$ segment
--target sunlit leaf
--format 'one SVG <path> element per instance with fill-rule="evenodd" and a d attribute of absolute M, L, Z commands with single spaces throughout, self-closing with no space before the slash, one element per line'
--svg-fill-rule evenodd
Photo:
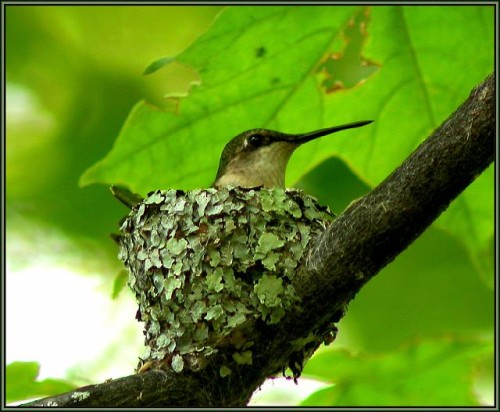
<path fill-rule="evenodd" d="M 101 182 L 126 183 L 132 190 L 143 194 L 152 189 L 169 187 L 190 188 L 209 185 L 214 177 L 220 151 L 229 138 L 246 129 L 265 126 L 299 132 L 322 125 L 319 108 L 322 92 L 315 85 L 315 67 L 333 40 L 341 36 L 343 26 L 357 9 L 352 7 L 329 8 L 305 7 L 236 7 L 225 9 L 210 30 L 177 58 L 178 62 L 196 68 L 201 78 L 201 86 L 193 88 L 189 98 L 181 99 L 176 113 L 167 113 L 141 102 L 132 111 L 114 147 L 107 157 L 87 171 L 80 180 L 82 184 Z M 297 119 L 290 124 L 281 124 L 279 118 L 284 111 L 290 113 L 304 104 L 307 100 L 308 116 L 297 126 Z M 284 109 L 293 101 L 294 108 Z"/>

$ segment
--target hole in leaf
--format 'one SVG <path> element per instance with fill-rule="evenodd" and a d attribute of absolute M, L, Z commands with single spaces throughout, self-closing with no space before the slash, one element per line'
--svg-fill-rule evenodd
<path fill-rule="evenodd" d="M 362 50 L 365 42 L 368 36 L 368 32 L 367 28 L 370 20 L 370 9 L 367 6 L 355 14 L 344 29 L 342 35 L 344 39 L 345 46 L 343 50 L 326 56 L 318 67 L 317 72 L 324 76 L 321 84 L 327 93 L 335 92 L 339 90 L 352 88 L 365 81 L 379 69 L 379 65 L 363 57 Z"/>

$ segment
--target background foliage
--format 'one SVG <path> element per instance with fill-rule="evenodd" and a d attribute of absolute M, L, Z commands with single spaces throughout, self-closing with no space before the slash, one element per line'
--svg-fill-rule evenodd
<path fill-rule="evenodd" d="M 485 6 L 414 6 L 228 7 L 210 24 L 221 8 L 211 7 L 151 7 L 13 6 L 6 8 L 8 125 L 7 156 L 7 239 L 24 238 L 24 247 L 47 254 L 30 235 L 35 227 L 41 240 L 54 231 L 72 246 L 56 255 L 89 276 L 100 277 L 109 296 L 119 267 L 114 246 L 107 237 L 125 211 L 112 199 L 105 185 L 121 183 L 142 194 L 157 188 L 191 188 L 211 185 L 219 155 L 228 138 L 248 128 L 265 127 L 290 132 L 301 132 L 362 119 L 374 119 L 375 124 L 308 143 L 293 156 L 288 169 L 287 183 L 303 188 L 337 212 L 382 180 L 467 97 L 471 89 L 493 71 L 494 8 Z M 303 402 L 308 405 L 472 405 L 491 401 L 493 364 L 493 171 L 492 167 L 476 180 L 428 231 L 359 293 L 341 324 L 338 342 L 320 350 L 304 373 L 329 385 Z M 10 267 L 21 264 L 22 247 L 8 248 Z M 105 366 L 101 361 L 93 370 L 83 369 L 91 382 Z M 9 375 L 11 389 L 23 383 L 15 374 Z M 132 301 L 128 291 L 117 299 Z M 78 381 L 70 372 L 67 379 Z"/>

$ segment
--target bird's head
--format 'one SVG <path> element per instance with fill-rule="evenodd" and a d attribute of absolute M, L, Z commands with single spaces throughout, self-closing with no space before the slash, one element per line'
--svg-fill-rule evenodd
<path fill-rule="evenodd" d="M 359 127 L 368 124 L 373 121 L 361 121 L 353 123 L 322 129 L 312 132 L 301 134 L 288 134 L 266 129 L 252 129 L 239 134 L 226 144 L 221 156 L 218 171 L 213 186 L 217 188 L 229 185 L 247 188 L 260 187 L 270 188 L 279 187 L 283 188 L 287 164 L 294 150 L 301 145 L 314 139 L 346 129 Z"/>

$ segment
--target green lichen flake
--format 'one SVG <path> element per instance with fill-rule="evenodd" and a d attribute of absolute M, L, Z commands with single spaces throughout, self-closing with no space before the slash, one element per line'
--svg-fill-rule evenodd
<path fill-rule="evenodd" d="M 155 191 L 133 208 L 121 227 L 119 258 L 129 270 L 129 285 L 135 294 L 139 305 L 139 318 L 145 325 L 145 342 L 148 348 L 138 367 L 152 363 L 179 372 L 185 369 L 197 370 L 203 367 L 207 357 L 218 352 L 217 344 L 224 342 L 227 347 L 230 334 L 248 320 L 260 320 L 270 324 L 279 322 L 298 300 L 291 284 L 295 269 L 300 263 L 311 240 L 325 229 L 333 219 L 331 212 L 303 192 L 293 189 L 242 189 L 228 186 L 222 189 L 198 189 L 186 192 L 179 190 Z M 252 354 L 250 350 L 242 351 L 240 341 L 232 354 L 239 364 L 251 364 Z M 222 376 L 228 376 L 232 370 L 223 366 L 220 371 Z"/>

